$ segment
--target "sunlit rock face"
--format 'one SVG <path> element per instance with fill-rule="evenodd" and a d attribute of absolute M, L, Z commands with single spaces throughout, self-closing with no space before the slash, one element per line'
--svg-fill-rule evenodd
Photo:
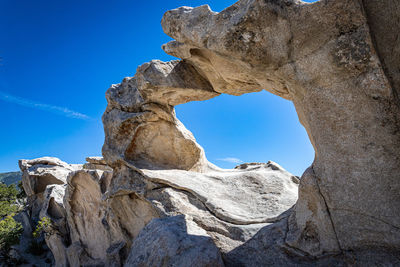
<path fill-rule="evenodd" d="M 41 158 L 28 161 L 21 161 L 21 168 L 24 172 L 24 188 L 28 193 L 35 185 L 36 179 L 46 178 L 42 183 L 45 187 L 44 191 L 34 191 L 29 201 L 29 209 L 33 226 L 40 218 L 47 217 L 53 222 L 51 228 L 45 235 L 46 243 L 53 254 L 55 266 L 119 266 L 125 264 L 129 266 L 143 265 L 154 266 L 167 262 L 172 266 L 190 266 L 195 263 L 201 266 L 224 266 L 223 256 L 252 238 L 262 227 L 287 218 L 297 198 L 298 179 L 273 162 L 242 165 L 235 169 L 225 170 L 209 165 L 200 172 L 177 169 L 142 169 L 120 159 L 112 172 L 102 158 L 88 158 L 86 164 L 72 166 L 55 158 Z M 53 180 L 46 179 L 52 174 Z"/>
<path fill-rule="evenodd" d="M 289 251 L 299 257 L 322 257 L 352 250 L 365 251 L 395 251 L 400 249 L 400 201 L 399 197 L 400 185 L 400 146 L 398 86 L 398 52 L 399 5 L 393 1 L 321 1 L 311 4 L 293 0 L 271 1 L 240 1 L 219 13 L 213 12 L 207 5 L 194 8 L 184 7 L 169 11 L 162 17 L 163 30 L 175 40 L 163 46 L 166 53 L 181 58 L 186 67 L 194 68 L 196 81 L 208 81 L 202 85 L 187 86 L 187 92 L 178 84 L 165 95 L 173 95 L 177 91 L 187 95 L 188 100 L 204 100 L 214 95 L 204 96 L 204 91 L 237 95 L 265 89 L 294 103 L 301 122 L 306 129 L 316 152 L 315 162 L 304 174 L 299 190 L 300 197 L 278 239 L 274 241 L 276 251 Z M 186 151 L 193 151 L 192 144 L 178 141 L 177 135 L 165 136 L 166 126 L 151 123 L 161 120 L 170 122 L 175 131 L 182 125 L 172 116 L 175 103 L 148 97 L 144 91 L 154 87 L 166 94 L 166 86 L 161 90 L 155 79 L 145 78 L 149 87 L 143 90 L 143 84 L 135 81 L 148 75 L 139 68 L 137 76 L 130 78 L 131 86 L 126 85 L 126 80 L 120 85 L 112 87 L 107 93 L 109 105 L 103 119 L 106 130 L 106 141 L 103 149 L 105 157 L 110 163 L 120 161 L 154 180 L 154 175 L 165 184 L 173 185 L 179 178 L 173 172 L 187 173 L 196 172 L 199 177 L 218 170 L 203 157 L 194 156 L 190 164 L 175 160 Z M 143 105 L 140 103 L 155 104 L 164 112 L 147 117 L 137 115 L 137 110 L 128 107 Z M 110 150 L 107 140 L 119 135 L 126 144 Z M 257 253 L 242 255 L 243 264 L 249 264 Z M 169 68 L 157 67 L 157 71 L 164 72 L 162 80 L 169 80 Z M 125 112 L 109 123 L 109 114 L 116 114 L 115 109 Z M 192 89 L 202 87 L 197 99 Z M 167 152 L 170 156 L 161 155 L 157 148 Z M 267 257 L 260 244 L 259 253 Z M 245 249 L 246 243 L 234 253 Z M 142 126 L 147 133 L 139 134 Z M 171 63 L 156 62 L 162 66 Z M 205 177 L 195 181 L 207 181 Z"/>
<path fill-rule="evenodd" d="M 394 265 L 400 264 L 400 133 L 399 87 L 400 7 L 396 1 L 325 0 L 310 4 L 297 0 L 242 0 L 219 13 L 211 11 L 207 5 L 194 8 L 184 7 L 166 12 L 162 20 L 162 27 L 174 40 L 163 46 L 164 52 L 182 59 L 169 62 L 155 60 L 138 67 L 136 75 L 110 87 L 106 94 L 108 105 L 103 117 L 105 136 L 103 159 L 90 157 L 83 166 L 72 167 L 55 159 L 43 159 L 21 162 L 21 168 L 24 172 L 24 187 L 30 197 L 45 193 L 35 210 L 52 218 L 58 231 L 46 238 L 59 266 L 101 265 L 114 266 L 298 266 Z M 264 89 L 294 102 L 300 121 L 307 131 L 316 153 L 314 162 L 304 173 L 300 180 L 274 162 L 242 164 L 231 170 L 220 169 L 207 161 L 205 153 L 194 137 L 175 116 L 174 106 L 192 101 L 203 101 L 224 93 L 234 95 L 260 91 Z"/>
<path fill-rule="evenodd" d="M 53 190 L 46 188 L 50 185 L 62 185 L 66 184 L 67 178 L 70 173 L 81 168 L 83 166 L 74 164 L 71 165 L 56 158 L 52 157 L 44 157 L 31 160 L 19 160 L 19 166 L 22 172 L 22 184 L 28 198 L 28 202 L 32 217 L 38 218 L 43 206 L 47 206 L 49 204 L 42 201 L 48 202 L 50 200 L 46 200 Z M 57 192 L 64 189 L 58 188 Z"/>
<path fill-rule="evenodd" d="M 316 153 L 315 162 L 305 173 L 301 183 L 299 199 L 290 218 L 282 247 L 289 247 L 297 254 L 318 257 L 350 250 L 371 251 L 384 248 L 388 251 L 400 250 L 400 159 L 399 102 L 398 95 L 400 74 L 399 69 L 399 29 L 400 5 L 394 1 L 321 1 L 310 4 L 295 0 L 267 1 L 250 0 L 239 2 L 219 13 L 212 12 L 207 5 L 195 8 L 184 7 L 169 11 L 163 17 L 162 24 L 164 31 L 175 40 L 163 46 L 167 53 L 181 58 L 206 77 L 216 92 L 236 95 L 265 89 L 277 95 L 293 101 L 301 122 L 307 131 Z"/>

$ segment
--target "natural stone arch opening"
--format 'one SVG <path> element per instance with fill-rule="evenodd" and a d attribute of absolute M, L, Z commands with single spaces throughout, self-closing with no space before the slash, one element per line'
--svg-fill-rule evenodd
<path fill-rule="evenodd" d="M 204 148 L 207 159 L 218 167 L 231 169 L 242 163 L 275 161 L 295 175 L 300 176 L 311 165 L 314 158 L 314 151 L 304 127 L 300 124 L 292 102 L 273 95 L 265 90 L 259 92 L 234 96 L 223 94 L 206 101 L 195 101 L 176 106 L 176 115 L 193 134 L 199 144 Z"/>

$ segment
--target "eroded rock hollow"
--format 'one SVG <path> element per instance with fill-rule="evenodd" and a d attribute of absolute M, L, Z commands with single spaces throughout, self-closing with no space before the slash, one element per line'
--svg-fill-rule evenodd
<path fill-rule="evenodd" d="M 24 187 L 31 199 L 33 214 L 48 214 L 58 220 L 61 230 L 46 238 L 59 266 L 97 265 L 160 266 L 287 266 L 400 264 L 400 112 L 398 95 L 400 90 L 400 4 L 394 0 L 322 0 L 311 4 L 296 0 L 241 0 L 219 13 L 211 11 L 207 5 L 194 8 L 184 7 L 166 12 L 162 20 L 163 30 L 175 40 L 162 46 L 165 52 L 181 59 L 168 62 L 154 60 L 139 67 L 135 76 L 111 87 L 106 94 L 108 105 L 103 117 L 105 136 L 103 158 L 92 158 L 79 170 L 54 160 L 50 163 L 42 159 L 20 163 L 24 174 Z M 274 162 L 241 165 L 232 170 L 223 170 L 208 162 L 204 151 L 193 136 L 175 116 L 174 106 L 192 101 L 206 100 L 222 94 L 240 95 L 265 90 L 292 101 L 315 149 L 315 160 L 299 180 Z M 65 168 L 56 175 L 39 174 L 33 166 L 44 163 Z M 50 189 L 52 183 L 66 191 L 63 201 Z"/>

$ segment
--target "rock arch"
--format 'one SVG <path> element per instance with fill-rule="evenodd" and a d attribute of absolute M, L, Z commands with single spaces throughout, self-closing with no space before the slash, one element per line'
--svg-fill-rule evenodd
<path fill-rule="evenodd" d="M 196 100 L 207 100 L 221 93 L 237 95 L 265 89 L 294 103 L 301 123 L 306 129 L 316 153 L 312 166 L 305 171 L 301 180 L 298 200 L 289 218 L 281 246 L 299 255 L 316 257 L 348 251 L 381 248 L 400 251 L 400 112 L 398 95 L 400 88 L 399 80 L 400 42 L 397 33 L 399 29 L 400 5 L 394 1 L 325 0 L 310 4 L 297 0 L 242 0 L 219 13 L 212 12 L 207 5 L 194 8 L 183 7 L 166 12 L 162 20 L 163 31 L 176 40 L 162 46 L 165 52 L 182 59 L 169 62 L 152 61 L 139 67 L 135 76 L 111 87 L 107 93 L 108 106 L 103 118 L 106 137 L 103 154 L 108 164 L 116 169 L 122 164 L 152 177 L 159 170 L 174 169 L 203 173 L 217 169 L 207 161 L 204 152 L 192 135 L 176 118 L 173 106 Z M 392 31 L 384 29 L 390 24 Z"/>

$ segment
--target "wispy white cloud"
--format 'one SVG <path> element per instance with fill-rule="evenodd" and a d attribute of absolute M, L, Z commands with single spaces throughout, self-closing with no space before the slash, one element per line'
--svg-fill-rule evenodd
<path fill-rule="evenodd" d="M 220 158 L 216 160 L 223 161 L 231 163 L 240 164 L 238 163 L 242 163 L 244 162 L 240 159 L 232 157 L 228 157 L 224 158 Z"/>
<path fill-rule="evenodd" d="M 0 100 L 1 100 L 23 106 L 41 110 L 54 113 L 65 116 L 66 117 L 77 119 L 85 120 L 89 120 L 91 118 L 85 114 L 75 111 L 69 109 L 65 107 L 63 107 L 36 102 L 31 100 L 11 95 L 0 91 Z"/>

